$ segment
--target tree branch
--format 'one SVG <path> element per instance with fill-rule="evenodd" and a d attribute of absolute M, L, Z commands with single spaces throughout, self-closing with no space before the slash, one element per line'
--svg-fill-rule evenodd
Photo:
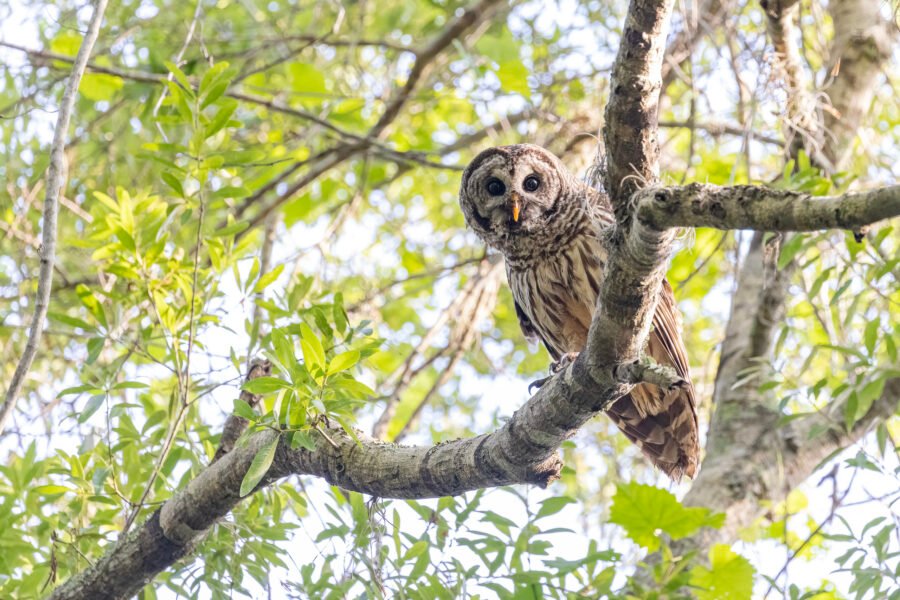
<path fill-rule="evenodd" d="M 900 184 L 863 192 L 851 192 L 836 196 L 818 197 L 803 193 L 756 186 L 740 186 L 724 187 L 695 183 L 685 186 L 642 190 L 634 196 L 638 218 L 647 224 L 658 228 L 675 227 L 710 227 L 720 229 L 745 229 L 775 231 L 808 231 L 837 228 L 852 230 L 888 218 L 900 216 Z"/>
<path fill-rule="evenodd" d="M 218 447 L 211 463 L 215 463 L 225 455 L 233 450 L 236 442 L 249 425 L 248 419 L 236 414 L 232 414 L 227 419 L 223 428 Z M 247 381 L 271 374 L 271 364 L 267 361 L 253 360 L 250 364 L 246 378 Z M 245 402 L 252 408 L 256 406 L 262 397 L 242 389 L 238 398 Z"/>
<path fill-rule="evenodd" d="M 760 142 L 780 147 L 784 146 L 784 141 L 780 139 L 753 131 L 747 131 L 744 127 L 734 124 L 713 121 L 701 123 L 696 123 L 680 121 L 660 121 L 658 125 L 662 128 L 684 128 L 692 130 L 702 131 L 715 138 L 724 135 L 730 135 L 740 137 L 745 137 Z"/>
<path fill-rule="evenodd" d="M 13 412 L 26 377 L 36 355 L 49 305 L 55 261 L 57 230 L 58 200 L 68 171 L 65 153 L 65 141 L 79 86 L 91 52 L 98 35 L 108 0 L 98 0 L 87 31 L 73 63 L 73 67 L 61 100 L 50 152 L 50 162 L 43 208 L 42 245 L 40 251 L 40 265 L 34 314 L 25 348 L 12 378 L 0 411 L 0 436 Z"/>
<path fill-rule="evenodd" d="M 617 57 L 611 73 L 610 97 L 605 112 L 604 139 L 607 156 L 607 180 L 605 184 L 618 216 L 623 213 L 623 206 L 628 197 L 643 185 L 655 183 L 658 177 L 657 109 L 661 84 L 661 67 L 674 0 L 633 0 L 630 4 Z"/>
<path fill-rule="evenodd" d="M 825 144 L 824 153 L 834 165 L 842 165 L 850 158 L 859 126 L 869 110 L 875 92 L 876 84 L 882 73 L 882 66 L 889 61 L 894 43 L 897 37 L 897 28 L 895 24 L 881 17 L 882 6 L 876 2 L 861 2 L 857 0 L 830 0 L 827 5 L 835 27 L 835 37 L 831 48 L 828 72 L 834 76 L 825 89 L 833 108 L 824 112 L 824 128 L 831 142 Z"/>
<path fill-rule="evenodd" d="M 790 156 L 795 156 L 799 150 L 803 149 L 817 165 L 829 172 L 834 172 L 834 165 L 822 151 L 824 141 L 818 117 L 816 113 L 817 101 L 811 90 L 811 79 L 807 74 L 803 67 L 799 50 L 795 41 L 799 34 L 797 30 L 799 11 L 799 0 L 760 0 L 760 5 L 767 18 L 767 29 L 775 54 L 774 66 L 780 73 L 786 96 L 785 114 L 783 121 L 784 136 L 789 143 L 788 151 Z"/>

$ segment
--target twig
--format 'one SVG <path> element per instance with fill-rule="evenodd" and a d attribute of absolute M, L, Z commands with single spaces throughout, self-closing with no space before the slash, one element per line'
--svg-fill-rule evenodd
<path fill-rule="evenodd" d="M 174 64 L 180 68 L 184 54 L 188 47 L 193 37 L 196 26 L 201 14 L 202 4 L 202 0 L 196 0 L 195 10 L 191 21 L 189 25 L 187 33 L 182 45 L 175 57 Z M 162 104 L 167 96 L 168 91 L 168 87 L 164 87 L 153 109 L 153 116 L 156 117 Z M 166 77 L 166 81 L 170 82 L 174 80 L 174 74 L 170 72 Z M 159 123 L 156 124 L 160 127 L 160 132 L 165 136 Z"/>
<path fill-rule="evenodd" d="M 57 231 L 58 201 L 67 171 L 65 152 L 65 140 L 79 85 L 85 70 L 90 53 L 97 39 L 108 0 L 98 0 L 86 34 L 77 55 L 61 101 L 51 148 L 51 156 L 44 202 L 41 260 L 34 316 L 26 345 L 11 381 L 3 404 L 0 408 L 0 436 L 13 411 L 28 372 L 36 354 L 49 305 L 55 259 Z"/>

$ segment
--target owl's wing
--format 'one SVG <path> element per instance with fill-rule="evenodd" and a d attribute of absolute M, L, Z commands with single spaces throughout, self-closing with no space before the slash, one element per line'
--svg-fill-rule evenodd
<path fill-rule="evenodd" d="M 667 280 L 663 279 L 656 311 L 653 320 L 653 330 L 648 344 L 651 356 L 659 363 L 672 366 L 681 377 L 689 381 L 689 364 L 681 334 L 681 321 L 672 287 Z"/>
<path fill-rule="evenodd" d="M 681 325 L 672 287 L 664 280 L 653 321 L 654 328 L 648 339 L 647 352 L 657 363 L 674 368 L 678 375 L 687 381 L 687 385 L 670 390 L 664 390 L 650 384 L 638 384 L 630 394 L 619 399 L 608 411 L 611 418 L 632 442 L 636 443 L 655 465 L 677 481 L 683 474 L 693 479 L 699 464 L 698 426 L 694 391 L 690 379 L 687 355 L 681 335 Z"/>
<path fill-rule="evenodd" d="M 536 343 L 540 338 L 539 333 L 530 319 L 517 301 L 514 301 L 515 311 L 521 328 L 527 340 L 532 343 Z"/>

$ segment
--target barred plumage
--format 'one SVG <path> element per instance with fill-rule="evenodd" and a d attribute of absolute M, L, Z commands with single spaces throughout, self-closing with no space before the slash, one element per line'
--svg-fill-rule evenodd
<path fill-rule="evenodd" d="M 614 219 L 607 197 L 574 178 L 553 154 L 537 146 L 525 144 L 488 149 L 477 156 L 467 168 L 461 182 L 460 203 L 467 222 L 484 242 L 502 252 L 506 259 L 507 275 L 519 321 L 527 338 L 542 341 L 555 360 L 584 348 L 607 257 L 606 237 Z M 698 428 L 693 387 L 689 385 L 668 392 L 650 384 L 637 385 L 631 394 L 618 400 L 607 412 L 619 429 L 648 456 L 655 465 L 674 479 L 695 476 L 699 458 Z M 672 366 L 684 380 L 691 382 L 686 353 L 680 333 L 681 324 L 671 287 L 665 282 L 658 304 L 646 350 L 658 363 Z"/>

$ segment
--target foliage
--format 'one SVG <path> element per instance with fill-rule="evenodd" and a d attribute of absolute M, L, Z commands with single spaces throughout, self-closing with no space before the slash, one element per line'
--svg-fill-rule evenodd
<path fill-rule="evenodd" d="M 441 50 L 390 124 L 369 136 L 405 83 L 419 50 L 437 38 L 465 3 L 458 0 L 387 3 L 218 1 L 196 4 L 145 0 L 111 4 L 93 63 L 82 83 L 68 146 L 69 170 L 59 222 L 59 252 L 47 329 L 10 432 L 0 439 L 0 597 L 36 598 L 110 551 L 128 521 L 139 523 L 207 466 L 229 413 L 251 419 L 247 436 L 262 428 L 287 429 L 294 447 L 309 447 L 322 420 L 368 430 L 385 414 L 385 437 L 429 444 L 491 430 L 525 401 L 527 382 L 547 373 L 547 353 L 524 343 L 501 272 L 484 275 L 484 251 L 464 224 L 456 203 L 460 167 L 486 145 L 530 141 L 551 147 L 575 172 L 584 173 L 594 159 L 596 133 L 625 3 L 502 3 L 499 13 Z M 769 516 L 743 535 L 745 548 L 715 546 L 707 556 L 676 556 L 673 542 L 721 525 L 722 516 L 680 504 L 625 438 L 599 418 L 562 449 L 567 467 L 550 491 L 503 489 L 420 502 L 374 500 L 306 480 L 290 479 L 255 492 L 275 448 L 263 449 L 242 484 L 243 503 L 204 540 L 196 560 L 179 563 L 142 592 L 143 597 L 244 596 L 434 598 L 615 598 L 633 590 L 675 598 L 686 585 L 697 598 L 745 598 L 771 583 L 791 597 L 890 597 L 899 593 L 896 526 L 890 507 L 897 498 L 897 419 L 886 421 L 870 441 L 835 461 L 834 493 L 810 485 L 808 504 L 775 501 Z M 847 429 L 868 411 L 897 367 L 900 240 L 894 222 L 872 230 L 861 244 L 851 234 L 815 233 L 784 240 L 774 269 L 796 258 L 800 265 L 772 364 L 759 364 L 762 384 L 780 398 L 784 425 L 837 399 L 847 404 L 835 424 Z M 25 343 L 36 283 L 42 190 L 53 113 L 69 63 L 0 46 L 0 174 L 0 352 L 7 381 Z M 871 141 L 847 172 L 826 179 L 803 157 L 785 167 L 772 144 L 677 127 L 663 129 L 663 179 L 731 183 L 769 182 L 818 195 L 896 179 L 900 114 L 889 83 L 897 84 L 895 68 L 863 134 Z M 734 83 L 730 63 L 708 39 L 690 69 L 693 85 L 678 80 L 666 90 L 660 120 L 724 119 L 746 130 L 779 136 L 778 90 L 770 89 L 759 6 L 748 1 L 735 10 L 742 78 L 761 82 L 750 111 Z M 669 273 L 685 318 L 685 334 L 700 397 L 709 398 L 743 235 L 698 229 L 674 260 Z M 84 2 L 33 0 L 0 10 L 4 38 L 34 49 L 74 56 L 84 27 Z M 271 359 L 274 373 L 243 386 L 264 399 L 255 410 L 236 398 L 249 357 Z M 799 581 L 776 575 L 785 561 L 755 560 L 758 547 L 785 550 Z M 660 551 L 649 584 L 630 577 L 644 550 Z M 877 492 L 832 503 L 857 475 Z M 823 64 L 824 43 L 805 45 L 811 64 Z M 880 514 L 859 520 L 852 501 Z"/>

